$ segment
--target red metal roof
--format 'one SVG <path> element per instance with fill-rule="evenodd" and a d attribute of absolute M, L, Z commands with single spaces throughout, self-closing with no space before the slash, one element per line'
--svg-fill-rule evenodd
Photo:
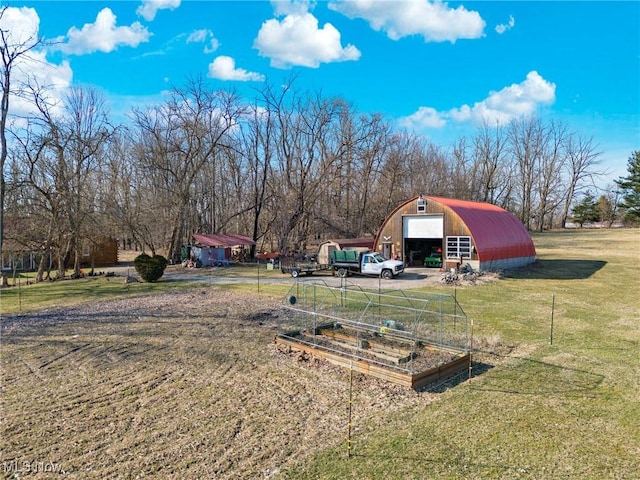
<path fill-rule="evenodd" d="M 250 238 L 242 235 L 230 234 L 192 234 L 194 241 L 203 246 L 216 247 L 228 247 L 237 246 L 256 245 L 256 242 Z"/>
<path fill-rule="evenodd" d="M 525 257 L 534 257 L 536 253 L 532 239 L 528 231 L 515 215 L 493 204 L 440 197 L 426 196 L 426 198 L 439 203 L 448 208 L 461 219 L 470 231 L 475 248 L 481 261 L 486 261 Z"/>

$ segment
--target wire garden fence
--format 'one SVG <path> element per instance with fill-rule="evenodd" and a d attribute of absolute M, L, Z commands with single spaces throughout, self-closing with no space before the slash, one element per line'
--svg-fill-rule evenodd
<path fill-rule="evenodd" d="M 437 379 L 454 374 L 467 366 L 470 362 L 469 341 L 469 322 L 464 312 L 453 295 L 418 291 L 364 289 L 343 279 L 339 283 L 316 280 L 295 282 L 285 297 L 283 312 L 280 316 L 276 341 L 293 349 L 305 351 L 325 358 L 334 363 L 414 388 L 419 388 Z"/>

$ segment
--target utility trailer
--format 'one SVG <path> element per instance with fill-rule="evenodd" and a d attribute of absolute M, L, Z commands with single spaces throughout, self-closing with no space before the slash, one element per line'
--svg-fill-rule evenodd
<path fill-rule="evenodd" d="M 295 263 L 292 265 L 281 265 L 281 269 L 282 273 L 289 273 L 293 278 L 297 278 L 302 274 L 306 275 L 310 275 L 315 272 L 327 270 L 332 269 L 331 265 L 325 264 L 321 264 L 314 262 L 308 262 L 306 263 Z"/>

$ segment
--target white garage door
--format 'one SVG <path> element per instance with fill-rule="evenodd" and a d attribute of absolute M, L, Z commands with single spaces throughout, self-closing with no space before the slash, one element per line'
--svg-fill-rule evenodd
<path fill-rule="evenodd" d="M 421 238 L 430 239 L 443 237 L 443 216 L 405 216 L 403 219 L 403 238 Z"/>

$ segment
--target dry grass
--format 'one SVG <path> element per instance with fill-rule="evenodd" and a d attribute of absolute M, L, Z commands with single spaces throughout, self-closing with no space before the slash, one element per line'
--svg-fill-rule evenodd
<path fill-rule="evenodd" d="M 213 287 L 187 293 L 159 294 L 4 318 L 1 355 L 2 375 L 2 460 L 7 478 L 16 470 L 54 468 L 72 478 L 136 478 L 140 476 L 231 479 L 270 478 L 283 467 L 300 462 L 318 450 L 347 441 L 348 373 L 303 355 L 289 355 L 277 351 L 274 342 L 277 301 L 236 295 Z M 391 412 L 407 406 L 428 405 L 434 395 L 421 394 L 356 375 L 355 424 L 380 425 L 380 412 Z"/>

